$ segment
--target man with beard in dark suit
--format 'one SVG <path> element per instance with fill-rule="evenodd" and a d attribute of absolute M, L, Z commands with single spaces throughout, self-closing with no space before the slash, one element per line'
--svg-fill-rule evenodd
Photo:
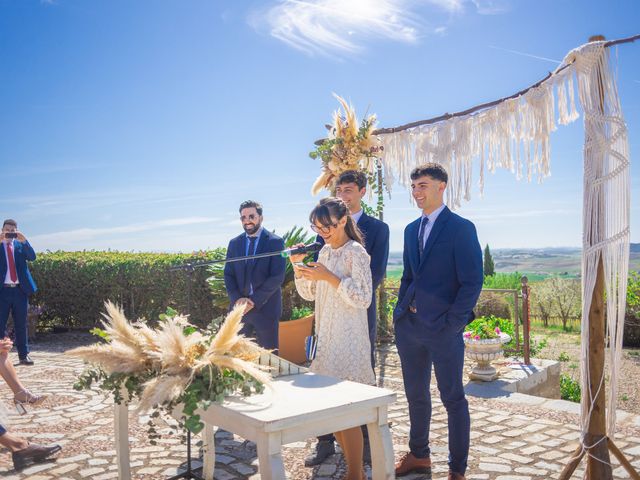
<path fill-rule="evenodd" d="M 281 288 L 285 275 L 286 259 L 278 255 L 251 260 L 226 263 L 224 271 L 225 286 L 230 299 L 230 308 L 240 304 L 246 305 L 242 328 L 240 334 L 257 339 L 257 343 L 264 348 L 278 352 L 278 323 L 282 314 L 282 293 Z M 227 252 L 227 258 L 231 258 L 284 250 L 284 240 L 262 227 L 263 217 L 263 207 L 255 201 L 245 201 L 240 205 L 239 212 L 244 232 L 230 241 Z"/>

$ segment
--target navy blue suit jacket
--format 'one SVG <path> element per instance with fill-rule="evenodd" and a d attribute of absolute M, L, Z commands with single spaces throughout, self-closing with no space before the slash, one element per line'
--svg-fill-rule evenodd
<path fill-rule="evenodd" d="M 246 321 L 251 318 L 262 317 L 271 321 L 279 321 L 282 313 L 282 296 L 281 287 L 285 277 L 286 259 L 281 256 L 273 256 L 254 260 L 233 262 L 225 264 L 224 272 L 225 286 L 231 302 L 231 308 L 239 298 L 246 297 L 251 299 L 256 306 L 245 316 Z M 256 254 L 279 251 L 284 250 L 284 240 L 263 228 L 256 249 Z M 227 258 L 245 256 L 246 252 L 247 240 L 246 234 L 244 233 L 230 241 L 227 252 Z M 249 293 L 250 284 L 253 288 L 253 293 Z"/>
<path fill-rule="evenodd" d="M 37 258 L 35 252 L 28 242 L 23 242 L 13 241 L 14 259 L 20 288 L 26 295 L 30 295 L 36 292 L 37 288 L 35 283 L 28 268 L 27 261 L 33 261 Z M 5 251 L 5 246 L 0 243 L 0 282 L 4 283 L 8 269 Z"/>
<path fill-rule="evenodd" d="M 419 257 L 418 242 L 418 234 L 421 218 L 407 225 L 404 234 L 404 269 L 398 296 L 398 302 L 394 312 L 394 322 L 402 320 L 415 297 L 416 316 L 422 327 L 430 333 L 443 332 L 460 332 L 474 317 L 473 311 L 483 285 L 483 275 L 482 254 L 475 227 L 473 223 L 453 213 L 446 206 L 436 219 L 427 241 L 421 261 Z"/>

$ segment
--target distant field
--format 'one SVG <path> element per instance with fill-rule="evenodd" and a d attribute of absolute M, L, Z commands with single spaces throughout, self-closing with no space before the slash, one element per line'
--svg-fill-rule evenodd
<path fill-rule="evenodd" d="M 581 266 L 581 250 L 577 248 L 549 248 L 545 249 L 496 249 L 492 254 L 497 272 L 511 273 L 516 271 L 525 274 L 531 282 L 540 281 L 551 276 L 562 276 L 566 278 L 580 278 Z M 390 278 L 400 278 L 402 274 L 402 252 L 391 252 L 386 275 Z M 639 244 L 632 244 L 630 258 L 630 271 L 640 271 L 640 251 Z"/>

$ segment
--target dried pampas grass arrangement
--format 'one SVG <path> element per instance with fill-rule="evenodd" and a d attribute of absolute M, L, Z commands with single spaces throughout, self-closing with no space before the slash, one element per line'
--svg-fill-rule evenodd
<path fill-rule="evenodd" d="M 65 354 L 85 360 L 91 366 L 81 375 L 74 388 L 79 389 L 90 388 L 96 382 L 100 388 L 113 394 L 116 402 L 121 403 L 126 392 L 128 402 L 137 399 L 139 412 L 160 408 L 171 410 L 178 404 L 184 404 L 185 426 L 195 433 L 199 432 L 204 426 L 195 412 L 198 408 L 205 409 L 213 402 L 222 400 L 224 396 L 238 391 L 245 395 L 261 392 L 271 379 L 269 372 L 256 363 L 264 350 L 252 341 L 239 334 L 244 307 L 240 306 L 231 311 L 216 333 L 200 330 L 189 323 L 187 318 L 179 315 L 165 316 L 157 328 L 152 328 L 140 321 L 132 323 L 127 320 L 122 309 L 107 301 L 103 330 L 95 331 L 105 342 L 70 350 Z"/>
<path fill-rule="evenodd" d="M 312 194 L 316 195 L 324 188 L 333 190 L 335 182 L 342 173 L 351 170 L 363 170 L 370 171 L 372 167 L 371 158 L 377 156 L 382 149 L 378 138 L 372 134 L 377 120 L 375 115 L 370 115 L 363 119 L 359 126 L 354 107 L 341 97 L 333 93 L 342 108 L 335 111 L 333 115 L 333 125 L 329 126 L 329 137 L 322 142 L 310 155 L 313 159 L 321 159 L 323 163 L 321 173 L 312 187 Z"/>

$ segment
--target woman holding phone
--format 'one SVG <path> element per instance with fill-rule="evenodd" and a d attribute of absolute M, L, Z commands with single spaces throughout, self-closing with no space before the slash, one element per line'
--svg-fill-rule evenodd
<path fill-rule="evenodd" d="M 371 365 L 367 312 L 372 296 L 372 282 L 369 256 L 364 248 L 361 234 L 356 224 L 350 216 L 344 201 L 330 196 L 320 201 L 310 214 L 311 228 L 324 238 L 325 244 L 318 256 L 318 261 L 303 265 L 304 255 L 291 255 L 295 276 L 296 288 L 304 299 L 315 302 L 315 328 L 318 339 L 316 356 L 310 367 L 312 372 L 371 385 L 375 383 L 375 375 Z M 345 480 L 360 480 L 364 478 L 363 459 L 363 438 L 360 426 L 334 433 L 344 453 L 348 469 Z"/>

